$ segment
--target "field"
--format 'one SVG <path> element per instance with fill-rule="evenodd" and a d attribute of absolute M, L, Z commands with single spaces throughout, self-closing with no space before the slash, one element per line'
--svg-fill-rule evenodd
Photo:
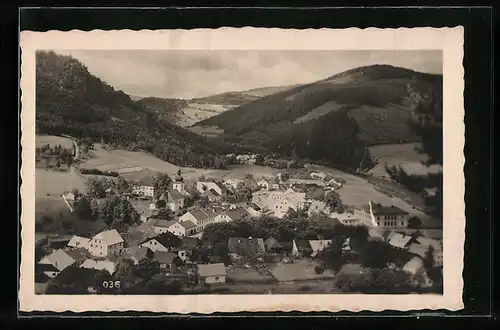
<path fill-rule="evenodd" d="M 38 219 L 43 216 L 56 216 L 59 212 L 68 213 L 69 209 L 61 197 L 61 194 L 66 191 L 70 191 L 75 188 L 83 192 L 85 189 L 85 178 L 73 171 L 63 172 L 59 172 L 41 169 L 36 169 L 35 176 L 35 219 Z"/>
<path fill-rule="evenodd" d="M 56 146 L 60 144 L 63 148 L 67 149 L 71 149 L 73 148 L 73 144 L 71 140 L 71 139 L 63 137 L 48 135 L 36 135 L 36 147 L 39 148 L 47 144 L 52 147 Z"/>
<path fill-rule="evenodd" d="M 178 116 L 178 120 L 176 124 L 182 127 L 187 127 L 192 125 L 197 122 L 219 114 L 224 112 L 233 108 L 232 106 L 216 104 L 189 103 L 188 107 L 181 109 Z"/>
<path fill-rule="evenodd" d="M 420 174 L 424 175 L 428 173 L 434 173 L 442 170 L 442 166 L 435 165 L 428 167 L 422 164 L 421 161 L 427 160 L 427 156 L 425 154 L 421 154 L 415 149 L 419 145 L 415 143 L 410 143 L 408 144 L 393 144 L 381 145 L 370 147 L 370 152 L 371 156 L 378 160 L 379 164 L 369 171 L 368 173 L 378 177 L 385 178 L 389 177 L 384 168 L 386 162 L 388 166 L 400 166 L 409 174 Z"/>
<path fill-rule="evenodd" d="M 273 283 L 277 280 L 272 276 L 268 274 L 267 275 L 259 273 L 255 268 L 246 268 L 232 267 L 227 270 L 227 281 L 237 283 L 248 283 L 246 284 L 253 283 L 251 284 L 258 283 L 264 284 L 267 283 Z"/>
<path fill-rule="evenodd" d="M 295 262 L 291 264 L 287 264 L 279 263 L 269 267 L 269 269 L 273 275 L 278 281 L 283 282 L 288 282 L 310 280 L 329 279 L 334 278 L 334 274 L 329 271 L 325 270 L 324 274 L 316 274 L 314 270 L 316 265 L 320 265 L 312 260 L 295 260 Z"/>

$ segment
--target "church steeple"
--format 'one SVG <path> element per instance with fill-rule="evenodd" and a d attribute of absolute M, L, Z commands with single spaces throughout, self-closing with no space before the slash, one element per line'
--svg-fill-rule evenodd
<path fill-rule="evenodd" d="M 181 174 L 181 170 L 179 169 L 176 176 L 174 177 L 174 181 L 177 182 L 183 182 L 183 178 Z"/>

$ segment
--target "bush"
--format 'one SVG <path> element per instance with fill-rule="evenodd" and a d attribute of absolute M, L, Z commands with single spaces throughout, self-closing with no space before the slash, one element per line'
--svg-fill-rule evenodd
<path fill-rule="evenodd" d="M 299 288 L 299 291 L 310 291 L 313 289 L 309 286 L 303 286 Z"/>
<path fill-rule="evenodd" d="M 319 275 L 323 274 L 325 269 L 324 268 L 323 266 L 319 265 L 314 268 L 316 269 L 314 269 L 316 274 Z"/>
<path fill-rule="evenodd" d="M 98 169 L 94 168 L 92 169 L 80 169 L 81 174 L 94 175 L 101 175 L 105 176 L 118 177 L 119 175 L 119 173 L 112 171 L 102 171 Z"/>

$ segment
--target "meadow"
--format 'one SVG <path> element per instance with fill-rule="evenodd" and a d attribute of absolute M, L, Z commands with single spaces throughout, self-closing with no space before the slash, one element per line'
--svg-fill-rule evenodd
<path fill-rule="evenodd" d="M 437 165 L 429 166 L 424 165 L 420 162 L 428 160 L 427 155 L 421 154 L 415 149 L 419 147 L 419 143 L 409 143 L 407 144 L 390 144 L 373 146 L 369 148 L 371 156 L 378 160 L 379 164 L 372 168 L 368 173 L 381 178 L 388 178 L 388 174 L 385 170 L 385 163 L 389 166 L 400 166 L 409 174 L 417 174 L 424 175 L 430 173 L 434 173 L 442 171 L 442 166 Z"/>

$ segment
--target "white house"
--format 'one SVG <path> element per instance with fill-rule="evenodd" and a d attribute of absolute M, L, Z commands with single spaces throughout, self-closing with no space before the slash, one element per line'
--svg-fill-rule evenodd
<path fill-rule="evenodd" d="M 93 256 L 98 257 L 104 258 L 108 256 L 121 254 L 124 250 L 124 240 L 116 230 L 113 229 L 104 231 L 94 236 L 89 242 L 90 246 L 88 250 Z"/>
<path fill-rule="evenodd" d="M 248 215 L 248 213 L 245 209 L 240 207 L 232 210 L 227 210 L 221 213 L 215 217 L 214 221 L 215 223 L 222 222 L 227 222 L 239 220 Z"/>
<path fill-rule="evenodd" d="M 358 209 L 354 210 L 354 215 L 359 218 L 367 225 L 386 229 L 391 228 L 397 229 L 398 228 L 407 228 L 409 219 L 409 213 L 395 206 L 382 206 L 381 204 L 373 203 L 370 201 L 368 205 L 365 205 Z"/>
<path fill-rule="evenodd" d="M 311 255 L 313 257 L 326 248 L 332 241 L 333 240 L 309 240 L 309 243 L 313 251 Z"/>
<path fill-rule="evenodd" d="M 138 185 L 134 185 L 132 189 L 132 191 L 133 193 L 150 197 L 154 197 L 154 186 L 150 185 L 145 185 L 142 184 Z"/>
<path fill-rule="evenodd" d="M 71 192 L 67 192 L 62 195 L 67 201 L 69 201 L 74 202 L 76 198 L 75 194 Z"/>
<path fill-rule="evenodd" d="M 196 234 L 196 225 L 192 222 L 188 220 L 189 221 L 177 222 L 177 221 L 174 223 L 169 226 L 168 231 L 177 236 L 182 237 L 188 236 Z"/>
<path fill-rule="evenodd" d="M 147 221 L 147 224 L 153 228 L 156 234 L 160 234 L 168 232 L 171 225 L 172 225 L 177 222 L 174 220 L 168 220 L 152 218 Z"/>
<path fill-rule="evenodd" d="M 154 252 L 159 251 L 170 252 L 173 250 L 178 248 L 181 243 L 179 238 L 172 234 L 173 233 L 167 232 L 169 233 L 164 233 L 154 237 L 147 239 L 139 245 L 143 247 L 147 247 Z"/>
<path fill-rule="evenodd" d="M 104 270 L 108 271 L 111 276 L 115 271 L 115 265 L 116 264 L 111 261 L 107 260 L 100 260 L 86 259 L 80 266 L 80 268 L 94 269 L 97 270 Z"/>
<path fill-rule="evenodd" d="M 423 260 L 420 256 L 416 256 L 411 259 L 403 266 L 403 270 L 411 275 L 416 279 L 419 279 L 417 284 L 423 287 L 428 287 L 433 285 L 432 280 L 428 276 L 423 265 Z"/>
<path fill-rule="evenodd" d="M 215 264 L 198 264 L 198 275 L 200 283 L 205 284 L 218 284 L 225 283 L 226 279 L 226 269 L 224 263 L 219 263 Z"/>
<path fill-rule="evenodd" d="M 210 209 L 200 209 L 192 210 L 179 217 L 179 222 L 181 223 L 186 221 L 190 221 L 196 225 L 196 233 L 203 231 L 206 226 L 214 222 L 216 217 L 219 213 L 219 210 L 214 209 Z"/>
<path fill-rule="evenodd" d="M 90 245 L 90 239 L 88 238 L 82 237 L 75 235 L 74 235 L 68 243 L 67 246 L 71 248 L 83 248 L 88 249 Z"/>
<path fill-rule="evenodd" d="M 408 248 L 409 252 L 422 258 L 426 258 L 428 252 L 431 245 L 425 245 L 418 243 L 411 243 Z M 440 248 L 433 250 L 434 267 L 435 266 L 442 266 L 443 264 L 443 250 Z"/>

